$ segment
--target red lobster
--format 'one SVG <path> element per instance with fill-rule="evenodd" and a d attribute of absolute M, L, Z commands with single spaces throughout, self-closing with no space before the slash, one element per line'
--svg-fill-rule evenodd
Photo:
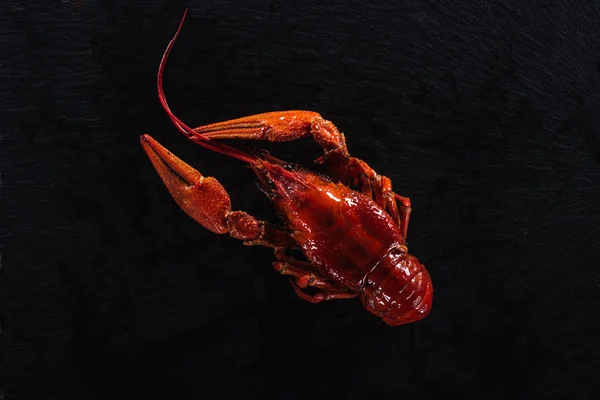
<path fill-rule="evenodd" d="M 141 136 L 141 143 L 154 167 L 180 208 L 204 227 L 218 234 L 229 233 L 231 237 L 243 240 L 246 245 L 261 245 L 274 248 L 277 261 L 272 264 L 282 274 L 291 276 L 291 285 L 301 298 L 314 303 L 334 299 L 347 299 L 359 296 L 364 307 L 390 325 L 395 326 L 420 320 L 428 315 L 431 309 L 433 288 L 429 273 L 421 263 L 407 251 L 406 238 L 411 207 L 410 200 L 393 192 L 390 179 L 378 174 L 363 161 L 349 155 L 343 134 L 329 121 L 312 111 L 291 111 L 271 112 L 202 126 L 192 129 L 174 115 L 167 104 L 163 89 L 162 78 L 166 61 L 185 20 L 187 9 L 178 28 L 163 55 L 157 75 L 158 96 L 163 107 L 176 127 L 188 138 L 199 145 L 247 163 L 255 173 L 263 190 L 284 222 L 285 230 L 241 211 L 232 211 L 230 199 L 225 189 L 215 178 L 206 177 L 178 158 L 148 135 Z M 277 159 L 264 152 L 259 155 L 251 155 L 221 143 L 220 139 L 249 139 L 282 142 L 311 136 L 324 150 L 324 155 L 315 161 L 326 166 L 330 177 L 325 177 Z M 300 249 L 308 261 L 295 260 L 284 249 Z"/>

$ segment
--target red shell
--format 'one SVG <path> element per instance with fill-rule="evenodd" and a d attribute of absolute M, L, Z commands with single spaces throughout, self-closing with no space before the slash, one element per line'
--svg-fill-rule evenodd
<path fill-rule="evenodd" d="M 407 253 L 403 237 L 390 215 L 370 198 L 341 184 L 334 183 L 314 173 L 303 170 L 289 170 L 280 165 L 265 161 L 253 169 L 271 195 L 275 207 L 287 224 L 292 236 L 301 247 L 305 255 L 324 277 L 360 294 L 364 306 L 371 312 L 377 315 L 390 325 L 398 325 L 416 321 L 428 315 L 431 308 L 433 288 L 429 274 L 423 265 L 413 256 Z"/>

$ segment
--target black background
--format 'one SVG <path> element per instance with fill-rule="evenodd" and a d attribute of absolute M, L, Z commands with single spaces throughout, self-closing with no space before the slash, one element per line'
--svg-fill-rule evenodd
<path fill-rule="evenodd" d="M 600 284 L 600 7 L 592 2 L 524 1 L 468 2 L 413 1 L 375 2 L 353 0 L 321 1 L 85 1 L 22 2 L 7 0 L 0 5 L 0 89 L 1 255 L 2 393 L 8 399 L 57 399 L 338 398 L 350 399 L 425 398 L 596 398 L 600 384 L 599 338 Z M 413 201 L 408 248 L 430 269 L 435 289 L 433 311 L 424 321 L 391 329 L 362 308 L 359 301 L 334 301 L 315 305 L 299 300 L 286 280 L 272 269 L 273 252 L 205 231 L 176 206 L 139 145 L 139 135 L 147 132 L 206 175 L 217 177 L 229 191 L 235 208 L 273 219 L 269 201 L 256 189 L 254 176 L 242 163 L 208 151 L 187 141 L 172 125 L 157 101 L 155 78 L 159 60 L 187 5 L 191 10 L 165 71 L 165 89 L 174 113 L 193 126 L 271 110 L 306 109 L 318 111 L 345 132 L 350 152 L 394 180 L 395 190 Z M 241 143 L 307 165 L 321 153 L 319 147 L 307 140 L 289 144 Z"/>

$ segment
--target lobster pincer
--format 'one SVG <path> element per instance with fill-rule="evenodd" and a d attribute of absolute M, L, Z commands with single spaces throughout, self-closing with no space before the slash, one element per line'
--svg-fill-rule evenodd
<path fill-rule="evenodd" d="M 224 187 L 214 177 L 206 177 L 173 154 L 150 136 L 144 134 L 141 138 L 142 146 L 154 167 L 173 198 L 183 211 L 203 226 L 213 232 L 219 234 L 229 233 L 234 238 L 244 240 L 246 244 L 258 244 L 273 247 L 294 247 L 295 243 L 287 234 L 266 221 L 260 221 L 243 211 L 232 211 L 231 199 Z"/>

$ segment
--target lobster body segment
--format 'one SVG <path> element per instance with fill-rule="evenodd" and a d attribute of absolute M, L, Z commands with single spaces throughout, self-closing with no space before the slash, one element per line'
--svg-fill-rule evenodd
<path fill-rule="evenodd" d="M 267 179 L 272 189 L 271 197 L 274 207 L 283 219 L 290 235 L 298 244 L 305 255 L 325 278 L 338 280 L 351 290 L 358 291 L 366 274 L 373 268 L 373 260 L 380 260 L 391 247 L 403 242 L 398 227 L 389 215 L 371 199 L 350 189 L 344 185 L 332 182 L 308 171 L 298 170 L 291 172 L 277 165 L 268 164 L 262 168 L 255 170 L 261 182 Z"/>
<path fill-rule="evenodd" d="M 218 234 L 227 233 L 249 245 L 261 245 L 274 248 L 277 261 L 272 264 L 281 274 L 288 275 L 293 288 L 301 298 L 314 303 L 332 299 L 360 298 L 365 308 L 391 326 L 414 322 L 427 316 L 431 309 L 433 288 L 429 274 L 423 265 L 407 251 L 406 238 L 411 206 L 409 199 L 393 193 L 390 179 L 377 173 L 363 161 L 349 155 L 343 134 L 329 121 L 312 111 L 286 111 L 266 113 L 203 126 L 192 129 L 174 115 L 167 104 L 162 85 L 162 75 L 167 57 L 181 28 L 181 23 L 161 62 L 157 81 L 160 102 L 174 124 L 186 137 L 207 148 L 248 163 L 254 171 L 263 190 L 282 219 L 283 228 L 258 219 L 242 211 L 232 211 L 228 193 L 216 179 L 204 176 L 171 153 L 147 134 L 141 137 L 142 145 L 162 180 L 181 209 L 206 228 Z M 324 148 L 324 155 L 315 162 L 326 165 L 330 176 L 326 177 L 266 155 L 250 155 L 221 143 L 225 139 L 246 139 L 274 141 L 289 141 L 310 136 Z M 300 249 L 307 260 L 296 260 L 286 253 L 286 249 Z"/>
<path fill-rule="evenodd" d="M 274 207 L 284 219 L 290 235 L 298 244 L 317 272 L 325 279 L 337 283 L 349 291 L 360 293 L 362 301 L 366 308 L 392 325 L 409 322 L 420 318 L 429 313 L 432 299 L 432 286 L 428 272 L 413 256 L 408 254 L 403 237 L 390 215 L 373 200 L 338 183 L 334 183 L 306 170 L 290 170 L 271 163 L 265 163 L 254 170 L 260 181 L 268 183 L 264 189 L 272 200 Z"/>

